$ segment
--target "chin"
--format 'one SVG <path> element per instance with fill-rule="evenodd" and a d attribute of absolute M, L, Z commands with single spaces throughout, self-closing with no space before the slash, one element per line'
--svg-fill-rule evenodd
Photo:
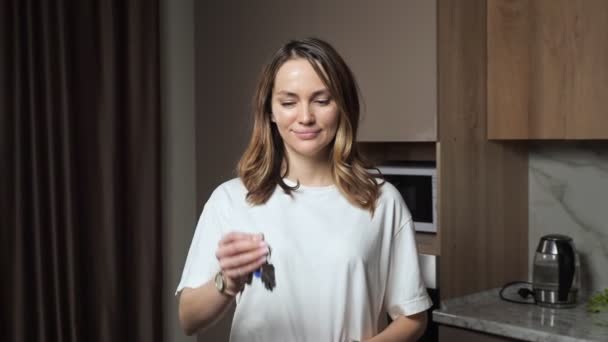
<path fill-rule="evenodd" d="M 292 151 L 299 155 L 306 157 L 310 157 L 310 158 L 319 156 L 320 155 L 326 153 L 327 149 L 327 148 L 326 144 L 325 146 L 300 146 L 296 147 L 292 146 Z"/>

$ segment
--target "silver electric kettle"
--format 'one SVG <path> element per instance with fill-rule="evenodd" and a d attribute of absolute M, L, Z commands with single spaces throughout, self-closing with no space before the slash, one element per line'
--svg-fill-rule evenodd
<path fill-rule="evenodd" d="M 541 238 L 536 251 L 533 267 L 533 293 L 536 303 L 542 306 L 554 308 L 565 308 L 575 306 L 580 285 L 580 265 L 579 258 L 571 238 L 564 235 L 553 234 L 546 235 Z"/>

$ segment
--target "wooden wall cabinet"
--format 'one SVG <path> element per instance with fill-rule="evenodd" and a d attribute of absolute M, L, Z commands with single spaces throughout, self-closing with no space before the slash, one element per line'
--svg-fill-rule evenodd
<path fill-rule="evenodd" d="M 512 338 L 494 335 L 484 333 L 466 329 L 443 325 L 439 325 L 439 341 L 442 342 L 463 341 L 470 342 L 517 342 L 523 340 L 514 339 Z"/>
<path fill-rule="evenodd" d="M 361 90 L 363 103 L 358 137 L 358 141 L 373 142 L 414 142 L 437 141 L 437 86 L 436 33 L 437 19 L 436 0 L 392 0 L 375 3 L 363 0 L 315 0 L 310 32 L 331 42 L 343 56 L 355 74 Z"/>
<path fill-rule="evenodd" d="M 487 0 L 488 109 L 488 139 L 608 139 L 608 0 Z"/>

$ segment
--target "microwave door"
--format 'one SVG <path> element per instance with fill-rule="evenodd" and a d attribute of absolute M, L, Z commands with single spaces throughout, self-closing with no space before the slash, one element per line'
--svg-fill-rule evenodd
<path fill-rule="evenodd" d="M 412 215 L 416 231 L 432 232 L 436 232 L 433 205 L 434 207 L 433 190 L 433 177 L 426 175 L 385 175 L 386 179 L 398 189 L 402 196 Z"/>

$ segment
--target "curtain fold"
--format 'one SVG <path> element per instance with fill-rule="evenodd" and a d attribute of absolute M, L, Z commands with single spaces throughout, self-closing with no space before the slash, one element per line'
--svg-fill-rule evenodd
<path fill-rule="evenodd" d="M 120 1 L 4 0 L 0 11 L 0 80 L 2 86 L 0 98 L 0 194 L 1 255 L 3 268 L 1 334 L 14 341 L 162 341 L 162 280 L 160 140 L 159 30 L 158 5 L 157 1 L 129 0 Z"/>

